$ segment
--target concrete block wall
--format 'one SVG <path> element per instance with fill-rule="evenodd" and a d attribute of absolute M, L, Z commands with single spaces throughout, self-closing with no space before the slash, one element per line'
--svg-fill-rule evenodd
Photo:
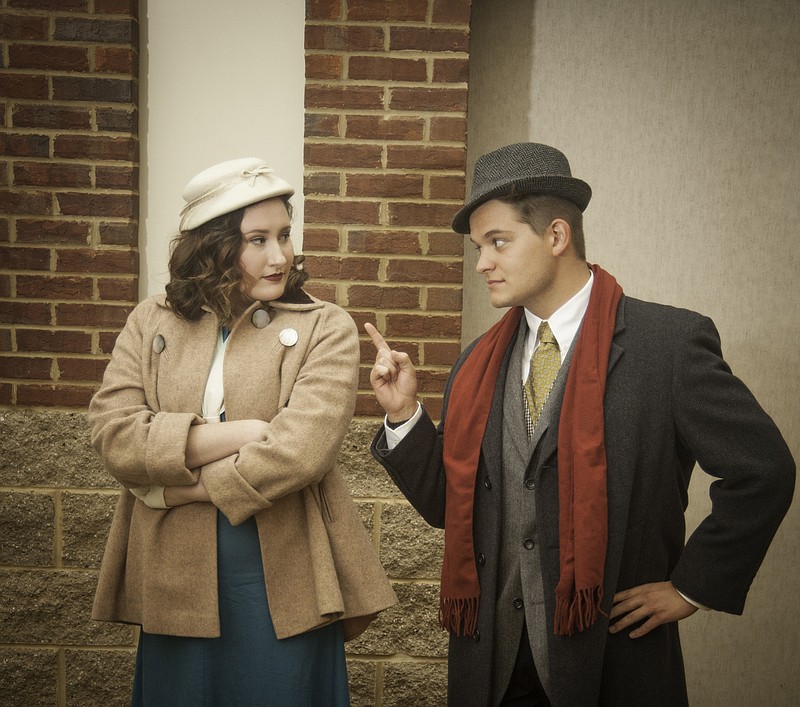
<path fill-rule="evenodd" d="M 95 622 L 89 619 L 96 577 L 118 493 L 89 443 L 85 414 L 81 412 L 34 411 L 19 408 L 0 411 L 0 438 L 3 442 L 0 466 L 0 686 L 4 705 L 128 705 L 134 658 L 134 628 Z"/>
<path fill-rule="evenodd" d="M 96 578 L 119 491 L 90 446 L 85 413 L 11 408 L 0 411 L 0 597 L 0 693 L 3 706 L 53 705 L 75 707 L 122 707 L 129 704 L 135 656 L 136 628 L 90 620 Z M 401 602 L 382 614 L 362 636 L 346 645 L 353 707 L 404 705 L 441 705 L 445 701 L 447 636 L 437 628 L 438 576 L 444 533 L 429 528 L 400 496 L 393 483 L 366 451 L 378 423 L 359 419 L 352 423 L 338 460 Z"/>
<path fill-rule="evenodd" d="M 96 578 L 118 490 L 89 445 L 85 409 L 100 380 L 118 332 L 138 298 L 138 2 L 134 0 L 0 0 L 0 310 L 0 700 L 5 705 L 112 706 L 128 704 L 135 652 L 136 628 L 92 622 L 89 617 Z M 312 293 L 343 305 L 360 325 L 373 321 L 391 343 L 408 351 L 420 365 L 422 398 L 434 417 L 438 417 L 446 373 L 460 351 L 462 240 L 448 226 L 464 194 L 470 1 L 466 0 L 306 0 L 305 249 Z M 383 614 L 363 636 L 347 645 L 353 706 L 441 705 L 445 701 L 447 636 L 435 626 L 443 534 L 425 526 L 366 450 L 380 420 L 366 379 L 375 353 L 364 336 L 358 408 L 339 460 L 401 604 Z"/>

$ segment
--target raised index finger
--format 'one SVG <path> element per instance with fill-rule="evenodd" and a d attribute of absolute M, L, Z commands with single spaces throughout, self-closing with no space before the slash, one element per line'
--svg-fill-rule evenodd
<path fill-rule="evenodd" d="M 377 351 L 386 350 L 390 350 L 390 348 L 381 335 L 372 324 L 367 322 L 364 325 L 365 330 L 370 337 Z"/>

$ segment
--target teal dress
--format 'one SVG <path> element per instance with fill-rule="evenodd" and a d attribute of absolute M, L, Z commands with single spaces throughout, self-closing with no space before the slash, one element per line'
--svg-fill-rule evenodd
<path fill-rule="evenodd" d="M 349 707 L 349 692 L 342 627 L 339 622 L 299 635 L 279 640 L 276 636 L 269 610 L 257 525 L 253 517 L 234 528 L 219 510 L 217 516 L 218 594 L 221 634 L 219 638 L 199 638 L 140 633 L 132 698 L 132 707 Z M 223 340 L 229 333 L 223 329 Z"/>
<path fill-rule="evenodd" d="M 277 639 L 270 616 L 262 566 L 257 527 L 253 517 L 234 528 L 222 513 L 218 513 L 218 568 L 221 633 L 220 638 L 192 638 L 140 633 L 132 701 L 133 707 L 348 707 L 350 703 L 342 629 L 339 622 L 289 638 Z"/>

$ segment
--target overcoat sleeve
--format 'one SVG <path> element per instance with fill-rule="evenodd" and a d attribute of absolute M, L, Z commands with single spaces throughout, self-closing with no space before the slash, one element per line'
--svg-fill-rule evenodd
<path fill-rule="evenodd" d="M 733 375 L 722 357 L 719 337 L 712 321 L 698 314 L 685 333 L 685 343 L 677 347 L 672 380 L 674 422 L 679 438 L 705 472 L 718 479 L 711 484 L 712 511 L 689 538 L 671 577 L 675 586 L 692 599 L 711 608 L 737 614 L 743 611 L 746 594 L 773 537 L 791 502 L 795 477 L 795 465 L 788 448 L 776 426 L 743 383 Z"/>
<path fill-rule="evenodd" d="M 443 460 L 443 434 L 451 387 L 456 374 L 479 340 L 475 340 L 464 350 L 451 371 L 445 387 L 441 420 L 436 427 L 423 407 L 423 415 L 394 449 L 388 451 L 383 425 L 371 443 L 371 452 L 375 458 L 387 471 L 399 489 L 423 518 L 433 527 L 445 528 L 445 508 L 446 478 Z"/>
<path fill-rule="evenodd" d="M 156 364 L 153 360 L 152 342 L 143 334 L 150 318 L 160 316 L 164 310 L 151 298 L 139 304 L 130 315 L 124 328 L 118 337 L 100 389 L 90 402 L 89 415 L 92 442 L 110 474 L 126 487 L 142 487 L 154 484 L 164 486 L 190 485 L 196 483 L 198 474 L 185 467 L 185 449 L 189 429 L 194 424 L 203 424 L 202 418 L 192 413 L 154 411 L 148 404 L 147 381 L 151 379 L 149 369 Z M 156 398 L 151 392 L 150 400 Z"/>
<path fill-rule="evenodd" d="M 318 482 L 334 467 L 337 455 L 355 408 L 359 357 L 358 332 L 352 318 L 343 310 L 333 306 L 323 308 L 312 335 L 312 341 L 291 388 L 291 393 L 281 409 L 270 421 L 266 440 L 243 445 L 239 453 L 204 466 L 201 471 L 204 482 L 212 501 L 234 525 L 272 505 L 275 500 Z"/>
<path fill-rule="evenodd" d="M 442 455 L 442 436 L 443 422 L 436 428 L 424 408 L 423 414 L 410 431 L 393 450 L 388 450 L 383 425 L 371 444 L 371 451 L 376 460 L 384 467 L 399 489 L 421 516 L 433 527 L 444 528 L 445 508 L 445 476 Z"/>

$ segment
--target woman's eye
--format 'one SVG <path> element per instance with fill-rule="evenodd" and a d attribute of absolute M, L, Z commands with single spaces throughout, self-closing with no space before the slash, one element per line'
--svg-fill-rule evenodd
<path fill-rule="evenodd" d="M 503 246 L 507 243 L 507 240 L 503 239 L 495 239 L 493 243 L 494 243 L 495 248 L 499 248 Z"/>

